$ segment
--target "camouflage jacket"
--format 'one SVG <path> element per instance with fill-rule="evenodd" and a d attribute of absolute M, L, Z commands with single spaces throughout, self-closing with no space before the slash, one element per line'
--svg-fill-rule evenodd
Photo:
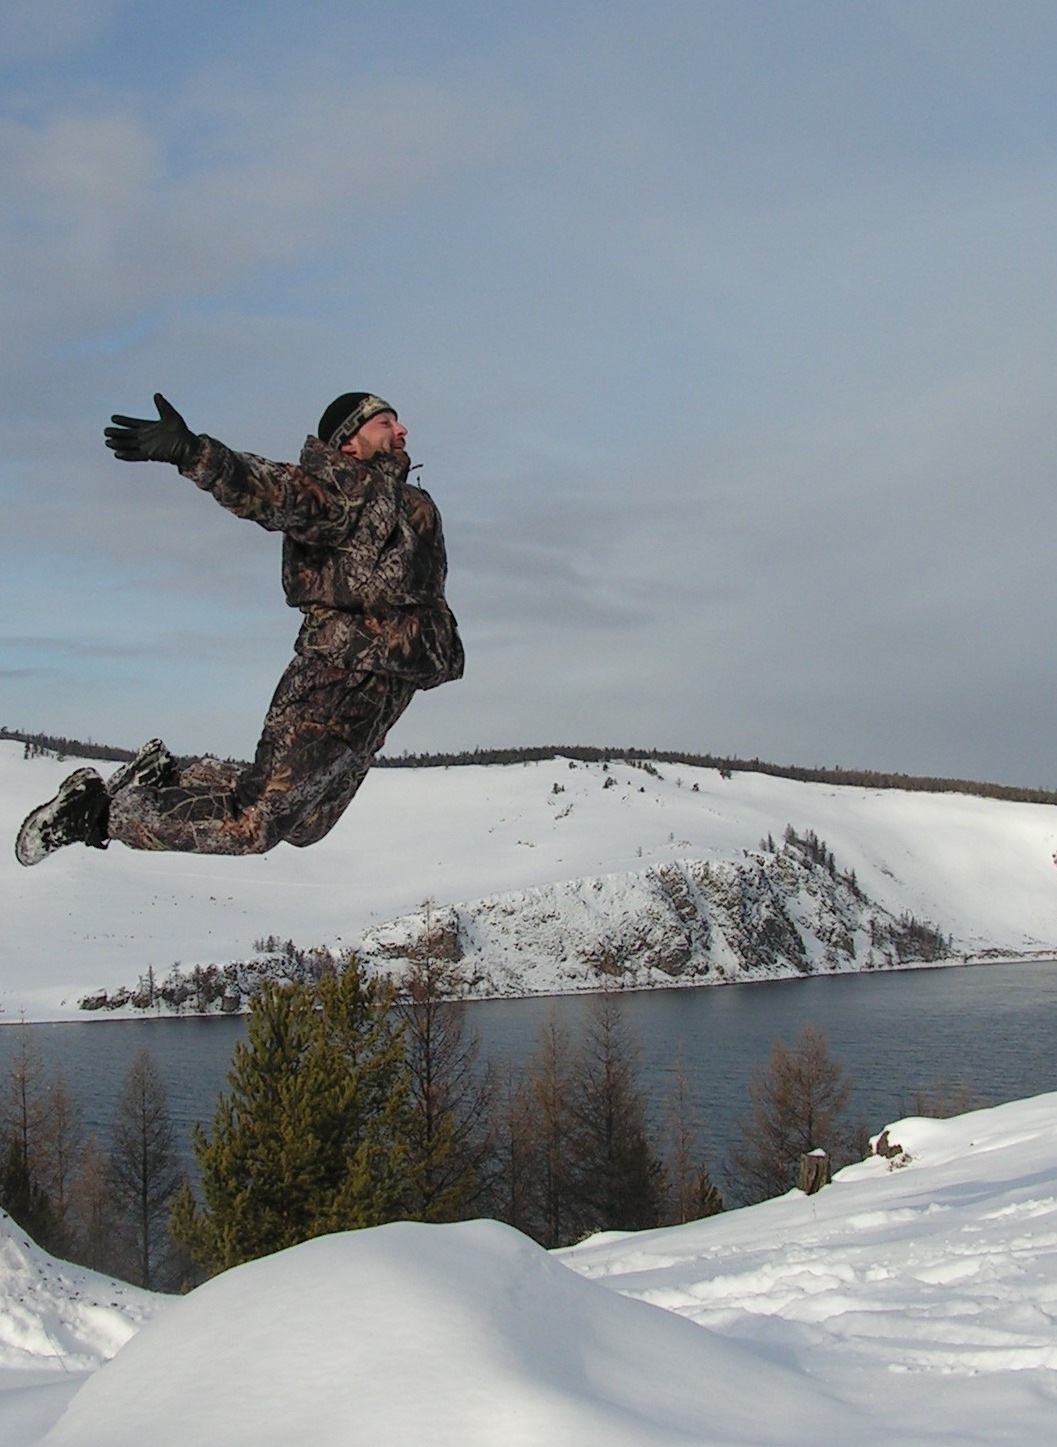
<path fill-rule="evenodd" d="M 441 519 L 427 492 L 407 482 L 407 455 L 381 454 L 363 463 L 308 437 L 297 466 L 234 451 L 204 435 L 198 457 L 183 473 L 235 515 L 284 534 L 282 576 L 288 604 L 306 614 L 296 651 L 338 662 L 351 669 L 399 675 L 426 689 L 462 676 L 464 655 L 455 620 L 444 597 L 447 566 Z"/>

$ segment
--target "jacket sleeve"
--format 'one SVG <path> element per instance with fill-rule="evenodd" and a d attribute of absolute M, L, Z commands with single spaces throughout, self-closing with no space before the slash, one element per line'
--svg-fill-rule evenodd
<path fill-rule="evenodd" d="M 331 545 L 347 540 L 356 527 L 369 493 L 370 479 L 365 468 L 338 490 L 293 464 L 279 463 L 250 454 L 234 451 L 211 437 L 201 436 L 202 446 L 194 463 L 181 471 L 201 489 L 210 493 L 227 510 L 270 531 L 281 532 L 301 542 L 314 545 Z"/>

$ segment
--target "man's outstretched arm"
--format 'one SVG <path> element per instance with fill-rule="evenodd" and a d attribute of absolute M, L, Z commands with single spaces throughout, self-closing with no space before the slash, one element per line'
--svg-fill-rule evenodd
<path fill-rule="evenodd" d="M 154 398 L 160 416 L 155 420 L 113 415 L 112 425 L 104 430 L 105 444 L 123 461 L 159 461 L 172 463 L 201 489 L 210 492 L 225 509 L 270 531 L 282 531 L 307 542 L 327 544 L 346 540 L 355 526 L 365 498 L 364 489 L 347 485 L 337 494 L 293 464 L 275 462 L 247 453 L 237 452 L 207 435 L 193 434 L 182 417 L 159 392 Z"/>

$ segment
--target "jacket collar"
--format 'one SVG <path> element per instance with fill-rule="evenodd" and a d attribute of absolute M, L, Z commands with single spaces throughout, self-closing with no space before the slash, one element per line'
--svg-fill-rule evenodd
<path fill-rule="evenodd" d="M 305 471 L 315 476 L 330 477 L 347 477 L 351 473 L 362 481 L 372 477 L 394 481 L 406 481 L 411 464 L 407 454 L 379 453 L 367 461 L 361 461 L 325 444 L 317 437 L 311 435 L 306 438 L 301 455 L 301 465 Z"/>

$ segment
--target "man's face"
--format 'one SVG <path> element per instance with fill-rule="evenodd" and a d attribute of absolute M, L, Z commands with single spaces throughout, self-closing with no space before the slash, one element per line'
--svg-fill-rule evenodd
<path fill-rule="evenodd" d="M 348 442 L 342 445 L 340 451 L 359 460 L 367 460 L 380 453 L 404 453 L 407 430 L 392 411 L 384 411 L 374 415 L 365 422 Z"/>

